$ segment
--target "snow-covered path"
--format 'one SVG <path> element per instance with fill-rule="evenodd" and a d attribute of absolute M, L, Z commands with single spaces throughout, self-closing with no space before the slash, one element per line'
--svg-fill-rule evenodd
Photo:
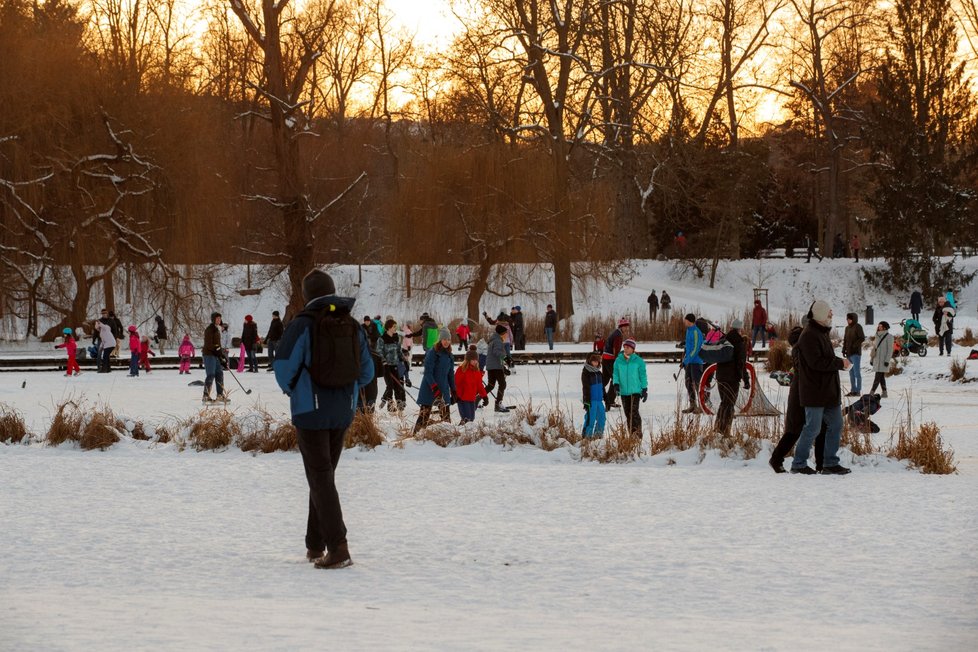
<path fill-rule="evenodd" d="M 3 457 L 0 647 L 7 649 L 293 649 L 327 645 L 335 649 L 707 649 L 973 649 L 978 639 L 978 473 L 938 478 L 910 473 L 855 473 L 845 478 L 778 476 L 762 470 L 539 463 L 543 458 L 486 451 L 477 446 L 430 455 L 426 446 L 388 454 L 346 452 L 340 478 L 355 564 L 349 571 L 316 571 L 302 560 L 306 489 L 299 455 L 194 454 L 120 447 L 105 454 L 6 446 Z"/>

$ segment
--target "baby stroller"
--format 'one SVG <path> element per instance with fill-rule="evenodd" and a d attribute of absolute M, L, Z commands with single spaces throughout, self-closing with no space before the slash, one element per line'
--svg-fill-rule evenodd
<path fill-rule="evenodd" d="M 900 345 L 899 354 L 905 357 L 911 353 L 915 353 L 922 357 L 927 356 L 928 331 L 922 327 L 919 321 L 912 319 L 906 319 L 901 321 L 903 328 L 903 335 L 900 341 Z"/>
<path fill-rule="evenodd" d="M 873 433 L 878 433 L 881 428 L 870 420 L 870 416 L 878 412 L 881 406 L 879 394 L 864 394 L 854 402 L 843 409 L 843 414 L 851 426 L 861 430 L 868 430 Z"/>

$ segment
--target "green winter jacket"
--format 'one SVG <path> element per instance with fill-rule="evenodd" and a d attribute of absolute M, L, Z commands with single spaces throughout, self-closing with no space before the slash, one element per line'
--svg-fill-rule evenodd
<path fill-rule="evenodd" d="M 613 369 L 613 383 L 619 385 L 620 395 L 627 396 L 641 394 L 648 386 L 645 361 L 635 353 L 626 359 L 624 352 L 620 352 L 615 361 Z"/>

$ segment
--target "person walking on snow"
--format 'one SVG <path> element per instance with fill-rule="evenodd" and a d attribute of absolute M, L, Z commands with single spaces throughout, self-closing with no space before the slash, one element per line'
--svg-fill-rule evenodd
<path fill-rule="evenodd" d="M 128 327 L 129 338 L 128 342 L 130 353 L 129 377 L 137 377 L 139 374 L 139 366 L 141 346 L 139 336 L 135 324 Z"/>
<path fill-rule="evenodd" d="M 663 289 L 661 296 L 660 303 L 660 307 L 663 312 L 665 321 L 668 321 L 671 308 L 671 298 L 667 291 Z"/>
<path fill-rule="evenodd" d="M 955 310 L 946 300 L 942 310 L 940 323 L 937 330 L 938 334 L 941 356 L 945 350 L 950 357 L 953 340 L 953 331 Z"/>
<path fill-rule="evenodd" d="M 548 344 L 548 348 L 552 351 L 554 347 L 554 336 L 556 332 L 558 320 L 558 316 L 552 304 L 547 304 L 544 323 L 545 334 Z"/>
<path fill-rule="evenodd" d="M 767 329 L 768 315 L 759 299 L 755 299 L 752 314 L 752 326 L 751 349 L 755 347 L 756 341 L 759 334 L 761 335 L 762 343 L 762 347 L 767 347 Z"/>
<path fill-rule="evenodd" d="M 861 395 L 862 381 L 860 368 L 863 343 L 866 339 L 862 325 L 858 323 L 857 313 L 851 312 L 847 314 L 847 326 L 844 333 L 842 355 L 852 364 L 849 370 L 850 384 L 850 391 L 847 396 L 856 397 Z"/>
<path fill-rule="evenodd" d="M 660 302 L 655 290 L 653 289 L 650 294 L 647 300 L 649 307 L 649 318 L 650 322 L 655 322 Z"/>
<path fill-rule="evenodd" d="M 684 317 L 685 333 L 685 339 L 684 356 L 682 362 L 682 366 L 685 372 L 685 384 L 690 406 L 681 412 L 686 413 L 699 413 L 700 409 L 698 405 L 697 394 L 699 386 L 703 373 L 703 362 L 699 354 L 703 343 L 704 336 L 702 331 L 696 324 L 696 318 L 693 313 L 689 313 Z"/>
<path fill-rule="evenodd" d="M 378 340 L 376 346 L 376 351 L 383 365 L 383 375 L 385 383 L 385 391 L 381 399 L 380 409 L 383 410 L 386 406 L 389 412 L 402 411 L 406 404 L 406 396 L 400 372 L 400 363 L 402 359 L 402 346 L 401 337 L 397 330 L 397 322 L 390 318 L 384 323 L 385 332 Z"/>
<path fill-rule="evenodd" d="M 478 360 L 478 353 L 474 350 L 468 350 L 465 355 L 464 361 L 455 372 L 455 389 L 458 399 L 457 404 L 461 420 L 459 426 L 475 420 L 476 400 L 481 398 L 483 407 L 488 404 L 488 394 L 483 383 L 483 374 L 479 367 Z"/>
<path fill-rule="evenodd" d="M 267 370 L 273 372 L 273 365 L 278 344 L 284 333 L 284 326 L 278 310 L 272 311 L 272 317 L 264 342 L 267 348 L 268 361 Z"/>
<path fill-rule="evenodd" d="M 614 362 L 613 377 L 613 383 L 614 393 L 620 395 L 626 426 L 632 436 L 642 438 L 642 422 L 639 412 L 639 401 L 644 402 L 648 400 L 648 385 L 645 361 L 635 353 L 636 347 L 636 341 L 629 338 L 624 341 L 621 351 Z"/>
<path fill-rule="evenodd" d="M 178 349 L 178 353 L 180 360 L 179 374 L 190 374 L 190 369 L 192 358 L 196 355 L 196 351 L 189 334 L 185 334 L 181 343 Z"/>
<path fill-rule="evenodd" d="M 162 317 L 156 314 L 155 319 L 156 325 L 154 337 L 154 341 L 158 344 L 159 352 L 162 356 L 164 353 L 164 348 L 168 338 L 168 333 Z"/>
<path fill-rule="evenodd" d="M 816 245 L 814 241 L 810 235 L 805 235 L 805 244 L 807 256 L 806 263 L 810 263 L 812 255 L 816 255 L 821 263 L 824 257 L 816 251 Z"/>
<path fill-rule="evenodd" d="M 601 354 L 597 352 L 591 352 L 588 356 L 583 368 L 581 376 L 582 384 L 582 396 L 585 413 L 584 425 L 582 434 L 585 439 L 602 438 L 606 420 L 606 413 L 604 401 L 604 386 L 601 364 Z"/>
<path fill-rule="evenodd" d="M 882 321 L 878 323 L 871 356 L 871 364 L 875 375 L 870 394 L 875 394 L 877 387 L 882 389 L 881 398 L 887 398 L 887 390 L 885 377 L 890 365 L 894 349 L 894 338 L 889 332 L 890 325 L 886 321 Z"/>
<path fill-rule="evenodd" d="M 915 290 L 911 295 L 908 306 L 911 313 L 912 319 L 919 322 L 919 318 L 924 304 L 922 295 L 919 290 Z"/>
<path fill-rule="evenodd" d="M 435 346 L 429 349 L 425 355 L 423 376 L 419 390 L 417 402 L 420 409 L 414 430 L 415 434 L 429 425 L 432 408 L 436 401 L 435 390 L 439 392 L 442 403 L 440 407 L 441 418 L 445 422 L 450 422 L 450 405 L 457 400 L 452 352 L 451 332 L 446 328 L 441 328 L 438 334 L 439 339 Z"/>
<path fill-rule="evenodd" d="M 721 400 L 715 421 L 715 431 L 725 436 L 730 436 L 734 415 L 734 411 L 740 389 L 740 382 L 744 382 L 745 388 L 749 389 L 749 379 L 746 368 L 747 358 L 747 344 L 742 334 L 743 322 L 739 319 L 734 319 L 729 330 L 726 334 L 726 340 L 735 347 L 731 361 L 717 363 L 715 376 Z"/>
<path fill-rule="evenodd" d="M 860 240 L 857 234 L 853 234 L 850 242 L 850 246 L 851 252 L 854 257 L 854 262 L 859 263 Z"/>
<path fill-rule="evenodd" d="M 64 342 L 53 347 L 56 349 L 65 348 L 67 356 L 66 372 L 64 376 L 70 376 L 73 374 L 76 376 L 80 374 L 80 367 L 76 360 L 77 348 L 77 344 L 73 336 L 71 328 L 63 328 Z"/>
<path fill-rule="evenodd" d="M 296 433 L 309 490 L 309 504 L 305 542 L 307 559 L 320 569 L 338 569 L 352 564 L 347 539 L 347 533 L 335 480 L 336 469 L 343 449 L 346 432 L 352 422 L 360 387 L 374 377 L 373 364 L 365 334 L 351 315 L 355 299 L 336 296 L 334 280 L 322 270 L 313 269 L 302 280 L 301 293 L 306 304 L 304 310 L 289 322 L 277 349 L 273 368 L 277 384 L 289 397 L 291 417 Z M 314 339 L 328 337 L 317 331 L 317 324 L 329 314 L 340 324 L 333 329 L 335 340 L 346 339 L 359 352 L 345 363 L 356 367 L 320 369 L 317 361 L 324 358 L 314 354 Z M 322 387 L 314 379 L 335 374 L 353 381 L 337 387 Z"/>
<path fill-rule="evenodd" d="M 843 423 L 841 404 L 841 387 L 838 371 L 848 370 L 851 364 L 848 360 L 835 356 L 829 334 L 832 327 L 832 309 L 825 301 L 817 300 L 812 304 L 810 321 L 801 334 L 798 341 L 799 357 L 798 375 L 799 379 L 799 401 L 805 412 L 805 423 L 795 449 L 791 470 L 792 474 L 816 474 L 816 470 L 807 465 L 813 443 L 824 421 L 826 425 L 823 474 L 843 475 L 849 473 L 849 469 L 841 466 L 838 454 Z"/>
<path fill-rule="evenodd" d="M 464 318 L 456 329 L 456 335 L 459 340 L 459 351 L 465 352 L 468 348 L 468 344 L 471 332 L 471 330 L 466 320 Z"/>
<path fill-rule="evenodd" d="M 769 464 L 776 473 L 786 473 L 783 465 L 784 459 L 795 445 L 799 438 L 805 423 L 805 412 L 800 403 L 798 389 L 799 368 L 797 343 L 803 330 L 803 326 L 795 326 L 788 335 L 788 344 L 792 347 L 791 352 L 794 372 L 790 382 L 784 422 L 784 428 L 782 436 L 776 445 L 769 460 Z M 814 442 L 816 466 L 816 471 L 821 472 L 824 467 L 824 448 L 826 427 L 824 421 Z M 802 323 L 806 325 L 811 317 L 806 317 Z"/>

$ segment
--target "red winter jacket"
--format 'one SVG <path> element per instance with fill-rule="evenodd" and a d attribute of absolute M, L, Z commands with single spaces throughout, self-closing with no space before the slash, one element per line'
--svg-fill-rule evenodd
<path fill-rule="evenodd" d="M 77 349 L 77 344 L 73 337 L 68 336 L 63 344 L 55 345 L 55 348 L 65 348 L 67 353 L 68 357 L 75 358 Z"/>
<path fill-rule="evenodd" d="M 758 301 L 755 302 L 752 315 L 752 326 L 765 326 L 767 322 L 768 318 L 767 312 Z"/>
<path fill-rule="evenodd" d="M 477 366 L 467 370 L 464 366 L 460 366 L 456 369 L 455 376 L 456 393 L 459 401 L 474 402 L 480 397 L 488 397 L 483 383 L 483 372 L 479 370 Z"/>

